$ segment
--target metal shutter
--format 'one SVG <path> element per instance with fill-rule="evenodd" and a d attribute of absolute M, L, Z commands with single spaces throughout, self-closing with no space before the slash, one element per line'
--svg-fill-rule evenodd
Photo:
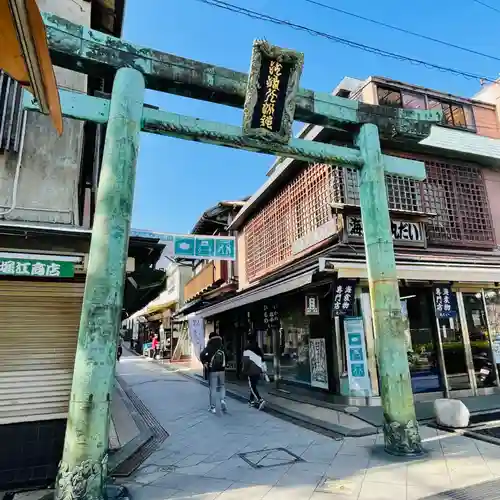
<path fill-rule="evenodd" d="M 12 281 L 0 280 L 0 424 L 28 421 L 46 420 L 66 417 L 71 386 L 78 331 L 84 288 L 84 283 L 72 282 Z"/>

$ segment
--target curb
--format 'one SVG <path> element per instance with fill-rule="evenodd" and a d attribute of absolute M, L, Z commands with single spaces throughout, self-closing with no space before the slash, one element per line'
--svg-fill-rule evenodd
<path fill-rule="evenodd" d="M 139 431 L 139 435 L 134 438 L 123 446 L 114 451 L 109 457 L 109 476 L 117 475 L 121 476 L 120 471 L 125 463 L 154 437 L 154 433 L 150 430 L 141 414 L 135 406 L 129 395 L 123 386 L 124 382 L 115 375 L 116 384 L 123 401 L 136 425 Z"/>
<path fill-rule="evenodd" d="M 116 375 L 116 378 L 122 390 L 128 398 L 132 416 L 136 422 L 140 431 L 140 435 L 127 444 L 114 455 L 119 457 L 111 464 L 109 475 L 113 477 L 126 477 L 133 473 L 157 448 L 157 447 L 167 439 L 168 433 L 161 425 L 154 416 L 135 393 L 122 378 Z"/>

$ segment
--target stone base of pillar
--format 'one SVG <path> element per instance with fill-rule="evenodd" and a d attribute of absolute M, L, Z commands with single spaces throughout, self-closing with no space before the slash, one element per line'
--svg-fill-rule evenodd
<path fill-rule="evenodd" d="M 398 422 L 386 420 L 383 427 L 385 450 L 389 454 L 397 456 L 420 456 L 424 454 L 424 450 L 422 446 L 421 439 L 418 430 L 418 421 L 408 421 L 405 425 Z"/>
<path fill-rule="evenodd" d="M 105 486 L 104 494 L 102 500 L 131 500 L 131 498 L 128 489 L 124 486 L 110 483 Z M 54 491 L 52 491 L 40 498 L 40 500 L 55 500 L 55 495 Z M 73 499 L 86 499 L 85 493 L 83 493 L 82 496 L 74 496 Z"/>

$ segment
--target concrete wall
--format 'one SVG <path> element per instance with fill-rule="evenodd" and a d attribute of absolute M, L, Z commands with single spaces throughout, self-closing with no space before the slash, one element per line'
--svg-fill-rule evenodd
<path fill-rule="evenodd" d="M 497 113 L 495 109 L 474 105 L 473 110 L 476 127 L 478 135 L 486 136 L 492 138 L 500 138 L 500 130 L 498 121 L 497 117 Z"/>
<path fill-rule="evenodd" d="M 12 207 L 14 188 L 14 180 L 18 158 L 18 154 L 0 154 L 0 218 L 7 220 L 52 223 L 73 225 L 78 223 L 77 190 L 79 178 L 83 133 L 83 122 L 68 119 L 64 119 L 64 132 L 61 138 L 57 136 L 48 117 L 37 113 L 28 113 L 25 140 L 22 156 L 20 175 L 17 190 L 17 208 L 8 214 L 4 213 Z M 53 13 L 77 23 L 90 26 L 90 15 L 91 3 L 84 0 L 37 0 L 40 10 Z M 86 91 L 87 85 L 86 76 L 60 68 L 55 68 L 58 85 L 72 90 Z"/>

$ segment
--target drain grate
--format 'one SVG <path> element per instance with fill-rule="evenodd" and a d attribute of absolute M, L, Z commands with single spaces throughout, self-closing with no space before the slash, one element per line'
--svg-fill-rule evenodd
<path fill-rule="evenodd" d="M 238 454 L 243 460 L 255 469 L 267 468 L 293 464 L 299 462 L 304 462 L 301 458 L 284 448 L 273 448 L 271 449 L 267 449 L 249 452 L 241 453 Z"/>
<path fill-rule="evenodd" d="M 135 393 L 121 378 L 117 376 L 117 380 L 123 390 L 137 411 L 144 421 L 145 425 L 149 428 L 152 433 L 152 437 L 148 440 L 135 452 L 116 467 L 112 472 L 112 477 L 125 477 L 131 474 L 158 448 L 160 444 L 164 442 L 168 436 L 167 432 L 156 419 L 142 401 Z"/>
<path fill-rule="evenodd" d="M 498 500 L 500 497 L 499 493 L 500 485 L 500 479 L 486 482 L 463 488 L 447 491 L 426 497 L 425 500 Z"/>

